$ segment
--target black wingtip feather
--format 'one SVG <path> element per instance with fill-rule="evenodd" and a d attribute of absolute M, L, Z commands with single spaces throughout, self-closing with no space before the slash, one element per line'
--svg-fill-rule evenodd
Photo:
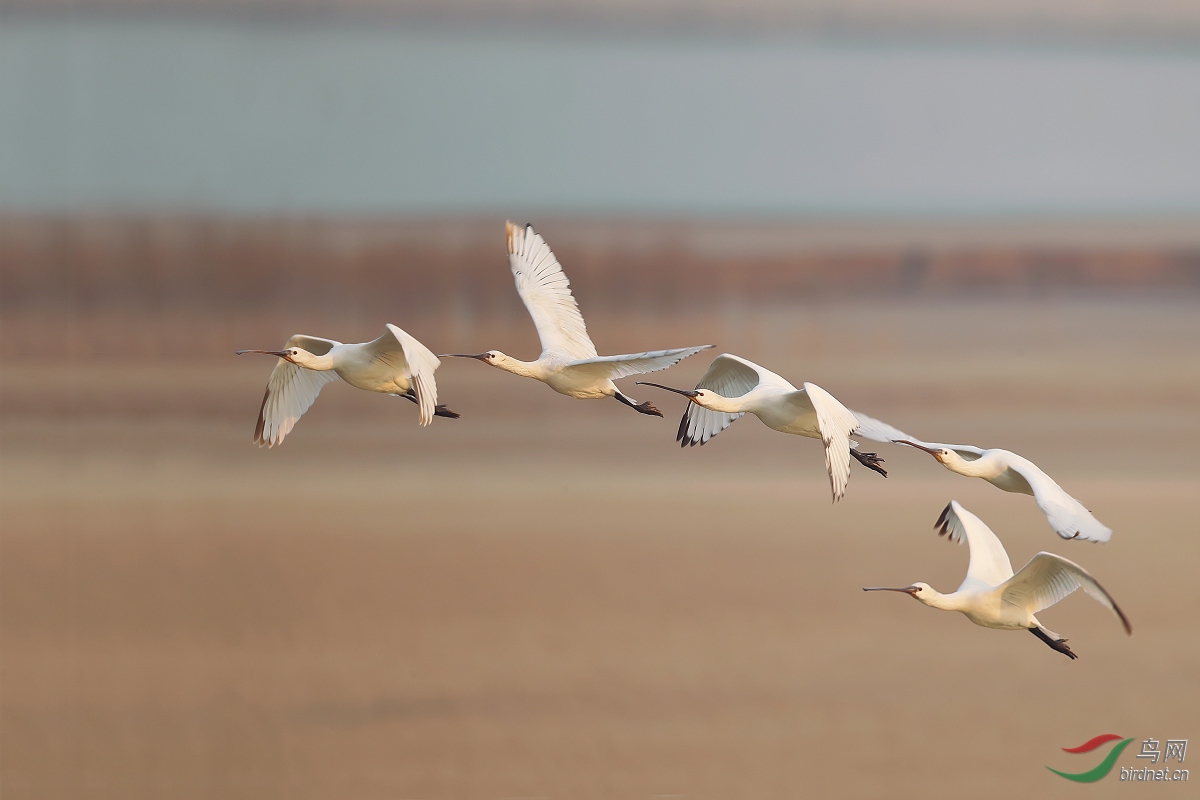
<path fill-rule="evenodd" d="M 265 426 L 265 406 L 270 393 L 269 386 L 264 394 L 255 428 L 253 441 L 259 444 L 260 447 L 266 443 L 263 434 Z"/>
<path fill-rule="evenodd" d="M 938 530 L 939 536 L 947 535 L 949 530 L 948 516 L 951 510 L 951 504 L 948 503 L 946 507 L 942 511 L 938 519 L 935 523 L 934 528 Z"/>

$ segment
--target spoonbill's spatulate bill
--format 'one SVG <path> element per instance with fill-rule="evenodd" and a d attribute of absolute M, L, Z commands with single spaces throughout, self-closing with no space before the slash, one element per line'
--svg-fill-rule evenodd
<path fill-rule="evenodd" d="M 281 351 L 243 350 L 237 353 L 263 353 L 280 358 L 269 378 L 254 433 L 254 441 L 260 445 L 274 446 L 281 443 L 297 421 L 311 406 L 324 385 L 339 378 L 358 388 L 407 398 L 417 404 L 419 423 L 427 426 L 435 415 L 457 419 L 459 415 L 438 404 L 434 373 L 440 363 L 437 357 L 417 340 L 395 325 L 387 324 L 385 333 L 374 341 L 356 344 L 344 344 L 328 339 L 303 335 L 293 335 Z"/>
<path fill-rule="evenodd" d="M 706 443 L 746 413 L 752 413 L 773 430 L 821 440 L 824 444 L 834 503 L 844 496 L 849 480 L 851 456 L 870 469 L 887 476 L 876 453 L 861 453 L 849 437 L 858 434 L 860 426 L 856 412 L 850 411 L 833 396 L 815 384 L 805 382 L 800 390 L 777 374 L 741 357 L 727 353 L 716 357 L 694 390 L 683 390 L 647 382 L 641 383 L 681 394 L 691 401 L 684 413 L 677 434 L 681 446 Z"/>
<path fill-rule="evenodd" d="M 650 402 L 638 403 L 621 392 L 612 381 L 625 377 L 665 369 L 712 345 L 600 357 L 591 341 L 566 277 L 553 253 L 543 239 L 530 225 L 519 226 L 506 222 L 506 234 L 510 265 L 518 292 L 533 320 L 542 346 L 541 356 L 534 362 L 521 361 L 496 350 L 478 354 L 446 354 L 442 357 L 473 358 L 514 374 L 539 380 L 561 394 L 580 399 L 613 397 L 641 413 L 663 416 Z"/>
<path fill-rule="evenodd" d="M 977 625 L 1004 630 L 1028 629 L 1053 649 L 1074 659 L 1078 656 L 1067 646 L 1066 639 L 1044 627 L 1034 614 L 1057 603 L 1079 588 L 1118 616 L 1128 635 L 1132 634 L 1130 623 L 1108 592 L 1080 566 L 1060 556 L 1040 551 L 1018 572 L 1014 575 L 1007 553 L 999 540 L 986 524 L 955 501 L 951 501 L 943 511 L 934 527 L 958 544 L 965 539 L 970 549 L 970 559 L 966 577 L 956 592 L 944 596 L 922 581 L 903 588 L 869 587 L 863 591 L 893 591 L 906 593 L 928 606 L 960 612 Z"/>
<path fill-rule="evenodd" d="M 1029 460 L 1009 451 L 1000 449 L 984 449 L 972 446 L 923 442 L 885 423 L 860 415 L 865 430 L 871 430 L 871 436 L 913 447 L 928 453 L 947 469 L 961 475 L 981 478 L 1004 491 L 1032 495 L 1054 531 L 1063 539 L 1078 539 L 1096 542 L 1108 542 L 1113 531 L 1098 521 L 1087 508 L 1064 490 L 1043 471 Z"/>

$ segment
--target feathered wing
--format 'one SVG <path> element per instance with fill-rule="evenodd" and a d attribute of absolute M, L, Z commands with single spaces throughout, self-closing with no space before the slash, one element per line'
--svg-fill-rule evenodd
<path fill-rule="evenodd" d="M 301 416 L 310 408 L 324 385 L 339 378 L 335 372 L 307 370 L 281 358 L 269 377 L 254 432 L 254 440 L 258 445 L 271 447 L 281 443 Z M 317 355 L 326 355 L 332 347 L 341 343 L 332 340 L 303 335 L 294 335 L 288 340 L 283 349 L 298 347 Z"/>
<path fill-rule="evenodd" d="M 857 411 L 850 412 L 858 419 L 859 424 L 854 432 L 855 436 L 882 443 L 890 443 L 900 440 L 919 441 L 902 431 L 888 424 Z"/>
<path fill-rule="evenodd" d="M 598 356 L 570 288 L 569 282 L 552 251 L 541 236 L 529 225 L 519 226 L 506 221 L 506 233 L 510 265 L 517 289 L 536 327 L 544 354 L 553 352 L 569 359 L 580 360 Z"/>
<path fill-rule="evenodd" d="M 1034 614 L 1060 601 L 1080 587 L 1091 597 L 1110 610 L 1119 618 L 1128 634 L 1132 633 L 1131 625 L 1110 594 L 1080 566 L 1065 558 L 1048 552 L 1039 552 L 1016 574 L 1003 585 L 1001 597 L 1002 602 L 1026 609 Z"/>
<path fill-rule="evenodd" d="M 1009 458 L 1008 468 L 1020 474 L 1030 485 L 1036 502 L 1054 531 L 1064 539 L 1082 539 L 1095 542 L 1107 542 L 1111 538 L 1112 530 L 1098 521 L 1080 502 L 1066 492 L 1043 471 L 1024 458 Z"/>
<path fill-rule="evenodd" d="M 858 418 L 838 400 L 819 386 L 805 382 L 802 391 L 795 392 L 788 396 L 789 401 L 801 407 L 810 407 L 815 413 L 825 451 L 826 465 L 829 474 L 834 503 L 842 498 L 848 486 L 850 474 L 850 435 L 859 424 Z"/>
<path fill-rule="evenodd" d="M 365 350 L 375 358 L 398 370 L 409 379 L 417 401 L 420 425 L 425 426 L 432 421 L 437 403 L 437 390 L 434 374 L 441 361 L 419 341 L 397 326 L 387 323 L 387 332 L 365 345 Z"/>
<path fill-rule="evenodd" d="M 960 544 L 965 540 L 968 544 L 970 552 L 966 578 L 963 585 L 973 582 L 977 582 L 989 588 L 999 586 L 1014 575 L 1008 555 L 998 538 L 982 520 L 955 501 L 951 501 L 942 512 L 935 525 L 940 535 L 946 535 L 952 541 Z"/>
<path fill-rule="evenodd" d="M 855 432 L 858 436 L 875 441 L 896 443 L 906 441 L 919 445 L 928 449 L 945 449 L 955 452 L 965 460 L 970 461 L 978 460 L 987 451 L 983 448 L 967 445 L 949 444 L 923 441 L 885 423 L 859 412 L 854 412 L 860 419 L 860 428 Z"/>
<path fill-rule="evenodd" d="M 727 353 L 717 356 L 696 385 L 695 389 L 707 389 L 723 397 L 730 398 L 743 396 L 759 385 L 764 372 L 774 376 L 754 363 Z M 676 439 L 684 446 L 704 445 L 745 413 L 728 413 L 710 410 L 689 401 L 679 425 Z"/>
<path fill-rule="evenodd" d="M 713 346 L 705 345 L 693 347 L 654 351 L 650 351 L 642 353 L 597 357 L 569 362 L 562 369 L 563 373 L 575 373 L 587 376 L 595 380 L 615 380 L 625 377 L 663 370 L 694 354 Z"/>

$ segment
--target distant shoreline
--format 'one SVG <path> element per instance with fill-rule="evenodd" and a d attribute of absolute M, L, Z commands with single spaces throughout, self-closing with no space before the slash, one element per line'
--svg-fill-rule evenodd
<path fill-rule="evenodd" d="M 1056 4 L 991 0 L 967 4 L 956 0 L 799 0 L 750 0 L 735 4 L 698 4 L 680 0 L 418 0 L 93 0 L 83 7 L 75 0 L 8 0 L 0 15 L 106 14 L 223 16 L 262 20 L 359 18 L 456 27 L 537 25 L 641 33 L 653 32 L 831 36 L 848 35 L 875 35 L 908 37 L 1005 37 L 1177 42 L 1200 42 L 1200 7 L 1182 0 Z"/>

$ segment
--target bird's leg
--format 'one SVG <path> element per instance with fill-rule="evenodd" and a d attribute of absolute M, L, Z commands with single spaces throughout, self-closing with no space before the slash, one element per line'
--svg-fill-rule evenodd
<path fill-rule="evenodd" d="M 641 413 L 661 417 L 664 415 L 659 410 L 648 401 L 638 404 L 634 403 L 631 399 L 625 396 L 621 392 L 616 392 L 614 397 L 624 404 Z"/>
<path fill-rule="evenodd" d="M 435 405 L 435 416 L 455 419 L 460 418 L 460 414 L 456 413 L 449 409 L 443 404 Z M 417 404 L 418 401 L 411 387 L 406 394 L 397 396 L 403 397 Z"/>
<path fill-rule="evenodd" d="M 1072 659 L 1078 659 L 1078 657 L 1069 647 L 1066 643 L 1067 640 L 1062 638 L 1053 638 L 1039 627 L 1029 629 L 1032 633 L 1053 649 L 1067 656 Z"/>
<path fill-rule="evenodd" d="M 876 453 L 863 453 L 851 448 L 850 453 L 860 464 L 880 474 L 884 477 L 888 477 L 888 472 L 878 464 L 884 463 L 884 459 L 880 458 Z"/>

